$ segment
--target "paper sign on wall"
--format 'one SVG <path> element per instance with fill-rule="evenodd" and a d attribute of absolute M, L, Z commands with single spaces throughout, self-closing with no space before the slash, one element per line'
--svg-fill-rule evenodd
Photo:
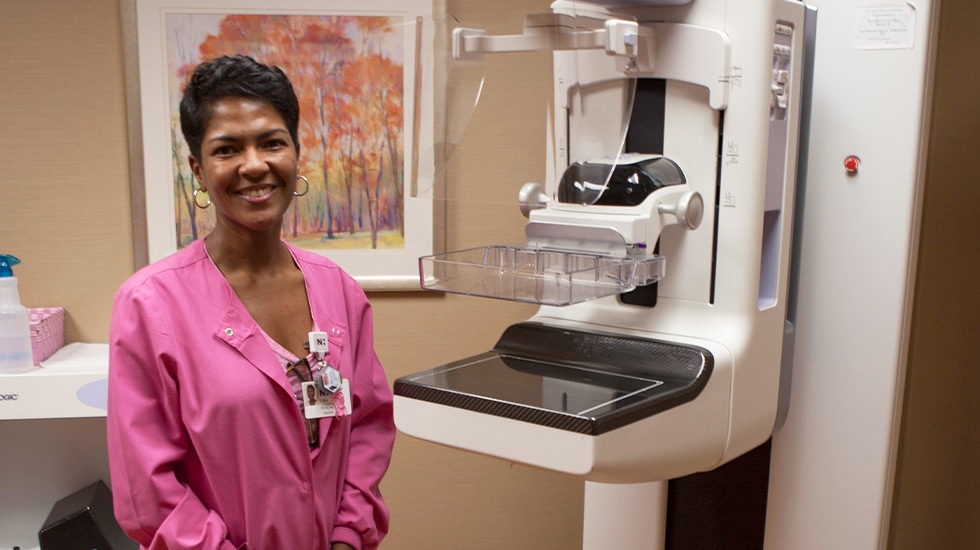
<path fill-rule="evenodd" d="M 915 22 L 916 9 L 910 3 L 897 3 L 858 7 L 857 12 L 854 36 L 854 49 L 861 50 L 910 49 L 914 46 Z"/>

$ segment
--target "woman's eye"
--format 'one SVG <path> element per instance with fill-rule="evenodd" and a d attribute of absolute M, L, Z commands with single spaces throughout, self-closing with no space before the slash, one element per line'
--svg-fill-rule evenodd
<path fill-rule="evenodd" d="M 227 156 L 232 154 L 236 151 L 232 147 L 228 146 L 224 146 L 214 149 L 213 153 L 218 156 Z"/>

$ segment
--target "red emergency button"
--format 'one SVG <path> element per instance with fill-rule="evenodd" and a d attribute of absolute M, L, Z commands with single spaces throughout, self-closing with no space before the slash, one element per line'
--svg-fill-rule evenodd
<path fill-rule="evenodd" d="M 860 159 L 856 156 L 852 155 L 847 157 L 844 161 L 844 165 L 845 171 L 849 174 L 856 174 L 860 165 Z"/>

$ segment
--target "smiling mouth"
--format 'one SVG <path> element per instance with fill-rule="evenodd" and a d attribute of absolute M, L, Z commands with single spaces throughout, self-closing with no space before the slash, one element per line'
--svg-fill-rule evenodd
<path fill-rule="evenodd" d="M 238 195 L 248 198 L 259 198 L 264 197 L 270 194 L 275 190 L 275 186 L 262 186 L 258 187 L 252 187 L 239 191 Z"/>

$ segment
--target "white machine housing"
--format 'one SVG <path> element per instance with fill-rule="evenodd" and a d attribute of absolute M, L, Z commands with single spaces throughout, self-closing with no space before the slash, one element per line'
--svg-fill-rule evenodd
<path fill-rule="evenodd" d="M 553 197 L 563 169 L 576 160 L 634 152 L 663 154 L 683 168 L 686 184 L 658 189 L 638 206 L 611 206 L 542 200 L 528 206 L 528 248 L 533 250 L 574 251 L 630 258 L 660 256 L 667 260 L 654 307 L 626 303 L 619 295 L 603 296 L 570 305 L 543 305 L 529 321 L 564 330 L 622 335 L 706 350 L 713 364 L 707 382 L 695 399 L 598 435 L 577 433 L 410 396 L 396 385 L 395 418 L 400 431 L 422 439 L 601 482 L 632 483 L 669 479 L 717 467 L 767 441 L 777 424 L 784 342 L 793 339 L 787 311 L 804 67 L 804 30 L 810 8 L 795 0 L 699 0 L 685 7 L 606 7 L 560 0 L 552 5 L 553 14 L 575 17 L 577 28 L 590 27 L 593 46 L 581 46 L 585 38 L 563 39 L 554 52 L 555 81 L 554 139 L 545 196 Z M 639 79 L 666 79 L 662 151 L 623 151 L 622 123 L 625 106 L 621 89 L 603 83 L 623 78 L 624 69 Z M 528 18 L 523 37 L 485 37 L 479 31 L 459 30 L 456 40 L 456 56 L 547 47 L 536 25 L 548 23 L 548 17 Z M 453 292 L 460 290 L 431 279 L 423 260 L 422 286 Z M 610 233 L 620 236 L 622 244 L 610 247 Z M 424 377 L 408 377 L 404 382 L 422 381 Z M 487 267 L 499 277 L 499 266 Z"/>

